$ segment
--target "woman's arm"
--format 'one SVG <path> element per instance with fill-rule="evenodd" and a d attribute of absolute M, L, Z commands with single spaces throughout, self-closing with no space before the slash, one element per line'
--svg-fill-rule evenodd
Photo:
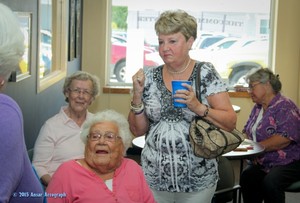
<path fill-rule="evenodd" d="M 149 122 L 147 117 L 144 111 L 142 113 L 138 114 L 136 114 L 132 111 L 130 111 L 128 117 L 128 119 L 130 127 L 131 132 L 135 135 L 133 136 L 140 136 L 145 134 L 148 130 L 149 126 Z"/>
<path fill-rule="evenodd" d="M 50 139 L 50 134 L 48 130 L 47 124 L 45 124 L 41 129 L 41 130 L 36 141 L 34 148 L 34 154 L 32 163 L 34 166 L 40 178 L 42 183 L 46 186 L 47 186 L 51 178 L 47 169 L 47 167 L 49 163 L 52 158 L 52 156 L 54 148 L 54 142 L 53 144 L 51 137 Z"/>
<path fill-rule="evenodd" d="M 206 119 L 210 120 L 211 121 L 216 125 L 220 127 L 225 130 L 232 131 L 236 126 L 237 116 L 234 110 L 230 101 L 229 94 L 226 92 L 221 92 L 223 93 L 218 93 L 207 97 L 207 100 L 210 107 L 207 114 Z"/>
<path fill-rule="evenodd" d="M 284 148 L 290 144 L 291 142 L 291 140 L 287 138 L 280 135 L 276 135 L 276 134 L 260 142 L 260 144 L 264 146 L 265 147 L 265 151 L 276 151 Z"/>
<path fill-rule="evenodd" d="M 142 69 L 140 69 L 132 78 L 133 84 L 133 88 L 132 92 L 133 94 L 131 104 L 131 111 L 129 112 L 128 119 L 130 127 L 131 132 L 136 136 L 140 136 L 145 134 L 148 130 L 149 126 L 149 122 L 144 110 L 144 105 L 142 100 L 142 96 L 144 88 L 145 82 L 145 75 Z"/>

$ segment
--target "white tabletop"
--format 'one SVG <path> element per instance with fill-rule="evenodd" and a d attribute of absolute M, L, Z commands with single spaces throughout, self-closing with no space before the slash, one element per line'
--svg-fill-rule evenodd
<path fill-rule="evenodd" d="M 231 151 L 225 154 L 223 154 L 223 156 L 234 159 L 243 159 L 250 158 L 256 156 L 257 156 L 263 153 L 265 149 L 263 146 L 258 143 L 248 139 L 245 139 L 236 150 Z"/>
<path fill-rule="evenodd" d="M 233 108 L 235 112 L 239 112 L 241 109 L 241 107 L 236 105 L 232 105 Z"/>
<path fill-rule="evenodd" d="M 141 136 L 134 138 L 132 141 L 133 145 L 138 146 L 136 147 L 144 148 L 145 142 L 145 136 Z"/>

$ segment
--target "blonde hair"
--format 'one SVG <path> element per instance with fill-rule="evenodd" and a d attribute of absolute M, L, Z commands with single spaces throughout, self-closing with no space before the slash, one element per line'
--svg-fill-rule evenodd
<path fill-rule="evenodd" d="M 197 25 L 196 18 L 190 15 L 186 12 L 182 10 L 176 10 L 174 11 L 170 10 L 162 13 L 158 19 L 155 24 L 155 30 L 157 35 L 162 34 L 166 35 L 170 34 L 174 34 L 180 32 L 185 36 L 186 40 L 188 40 L 192 36 L 195 40 L 197 37 Z"/>

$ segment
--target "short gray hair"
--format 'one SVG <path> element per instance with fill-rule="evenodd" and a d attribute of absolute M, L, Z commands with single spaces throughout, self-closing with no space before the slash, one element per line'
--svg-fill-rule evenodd
<path fill-rule="evenodd" d="M 24 36 L 21 30 L 19 22 L 16 16 L 9 7 L 5 6 L 4 4 L 0 3 L 0 60 L 0 75 L 7 77 L 9 76 L 11 72 L 17 69 L 20 61 L 24 52 Z"/>
<path fill-rule="evenodd" d="M 276 94 L 281 91 L 282 85 L 281 80 L 280 82 L 279 76 L 277 73 L 276 75 L 268 68 L 261 68 L 252 73 L 247 76 L 246 75 L 246 79 L 249 84 L 253 82 L 260 82 L 265 84 L 265 83 L 269 82 L 272 87 L 273 90 Z"/>
<path fill-rule="evenodd" d="M 83 128 L 81 132 L 81 138 L 82 140 L 86 145 L 87 141 L 87 136 L 89 133 L 92 126 L 97 123 L 106 121 L 113 122 L 117 125 L 119 131 L 119 135 L 122 139 L 123 145 L 124 143 L 125 150 L 124 154 L 125 154 L 127 150 L 131 145 L 132 137 L 129 128 L 129 124 L 125 116 L 113 110 L 108 109 L 97 113 L 95 114 L 84 123 Z"/>
<path fill-rule="evenodd" d="M 79 80 L 84 81 L 89 80 L 91 81 L 93 86 L 92 93 L 92 97 L 95 98 L 99 95 L 100 89 L 100 81 L 98 77 L 87 72 L 83 71 L 77 71 L 71 75 L 67 77 L 66 77 L 63 88 L 63 92 L 64 94 L 68 91 L 73 80 Z M 66 102 L 68 102 L 68 98 L 66 98 Z"/>

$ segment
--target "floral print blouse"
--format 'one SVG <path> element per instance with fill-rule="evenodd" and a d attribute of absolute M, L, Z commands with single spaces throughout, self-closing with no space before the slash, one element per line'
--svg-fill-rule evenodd
<path fill-rule="evenodd" d="M 264 140 L 273 135 L 276 134 L 286 137 L 292 141 L 291 144 L 284 148 L 276 151 L 265 152 L 259 159 L 259 163 L 263 166 L 265 171 L 269 172 L 268 171 L 275 166 L 281 165 L 285 165 L 297 160 L 300 160 L 300 110 L 293 101 L 284 96 L 279 92 L 272 100 L 269 105 L 263 116 L 259 122 L 256 129 L 256 141 L 258 142 Z M 253 108 L 248 120 L 245 126 L 243 131 L 248 135 L 250 139 L 253 139 L 252 129 L 254 124 L 255 124 L 259 114 L 262 109 L 262 105 L 256 104 Z"/>
<path fill-rule="evenodd" d="M 200 191 L 207 188 L 212 187 L 216 184 L 218 179 L 217 164 L 216 159 L 205 159 L 194 156 L 189 141 L 189 129 L 190 123 L 196 114 L 187 108 L 174 108 L 172 102 L 172 93 L 166 87 L 163 81 L 162 72 L 162 65 L 156 68 L 145 70 L 146 81 L 143 96 L 143 100 L 145 107 L 145 112 L 150 122 L 150 126 L 149 130 L 146 134 L 146 141 L 141 158 L 142 165 L 147 181 L 151 188 L 159 191 L 180 192 L 193 192 Z M 227 91 L 226 85 L 214 68 L 212 64 L 208 63 L 201 67 L 201 97 L 204 104 L 207 104 L 206 96 L 222 92 Z M 192 83 L 193 88 L 195 91 L 195 79 L 199 62 L 197 62 L 189 79 Z"/>

